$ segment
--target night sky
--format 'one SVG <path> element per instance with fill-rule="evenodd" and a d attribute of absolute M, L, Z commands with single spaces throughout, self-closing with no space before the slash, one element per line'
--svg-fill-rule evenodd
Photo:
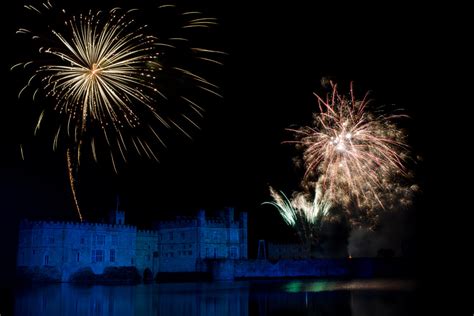
<path fill-rule="evenodd" d="M 189 1 L 192 6 L 219 20 L 213 47 L 228 52 L 224 66 L 213 71 L 214 81 L 221 86 L 224 99 L 210 98 L 201 101 L 207 112 L 200 124 L 202 130 L 193 132 L 193 141 L 182 137 L 172 137 L 167 141 L 168 149 L 159 152 L 161 162 L 133 161 L 115 175 L 109 164 L 85 162 L 80 167 L 80 197 L 85 218 L 101 221 L 110 210 L 115 208 L 117 194 L 129 223 L 147 226 L 154 220 L 179 215 L 194 214 L 199 208 L 214 211 L 233 205 L 237 211 L 249 211 L 250 254 L 254 253 L 257 239 L 280 239 L 291 234 L 281 220 L 276 210 L 260 203 L 269 200 L 268 185 L 288 192 L 297 190 L 302 171 L 294 167 L 292 160 L 298 153 L 291 145 L 281 143 L 293 136 L 284 129 L 291 126 L 311 124 L 311 112 L 318 110 L 313 92 L 325 93 L 320 81 L 323 76 L 333 78 L 345 90 L 352 79 L 359 97 L 370 89 L 376 105 L 393 104 L 402 109 L 412 118 L 404 122 L 414 154 L 424 158 L 416 167 L 416 179 L 423 192 L 416 202 L 416 213 L 426 209 L 429 190 L 426 179 L 430 162 L 428 153 L 429 125 L 434 110 L 427 97 L 437 74 L 426 64 L 426 54 L 431 48 L 432 33 L 429 18 L 420 10 L 396 3 L 368 8 L 336 5 L 285 2 L 266 5 L 246 1 Z M 18 106 L 17 94 L 27 76 L 11 75 L 9 68 L 15 63 L 22 47 L 16 44 L 15 30 L 22 25 L 23 10 L 19 1 L 9 4 L 9 10 L 3 10 L 2 31 L 6 56 L 2 60 L 2 76 L 6 81 L 3 86 L 0 132 L 2 154 L 0 158 L 0 220 L 2 239 L 7 248 L 7 267 L 13 267 L 14 261 L 18 220 L 24 217 L 42 219 L 77 220 L 70 194 L 63 152 L 52 151 L 52 137 L 48 135 L 32 138 L 25 146 L 25 161 L 21 160 L 19 143 L 34 132 L 33 118 Z"/>

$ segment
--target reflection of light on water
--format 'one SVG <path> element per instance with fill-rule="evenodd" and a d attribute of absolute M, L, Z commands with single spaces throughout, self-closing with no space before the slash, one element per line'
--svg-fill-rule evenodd
<path fill-rule="evenodd" d="M 302 287 L 302 284 L 304 283 L 297 281 L 292 281 L 284 286 L 284 290 L 285 288 L 286 292 L 295 293 L 300 292 Z"/>
<path fill-rule="evenodd" d="M 258 310 L 258 315 L 266 316 L 275 315 L 321 315 L 323 310 L 325 316 L 335 316 L 350 315 L 354 316 L 381 315 L 393 316 L 398 315 L 414 315 L 415 291 L 404 291 L 415 286 L 414 281 L 392 280 L 355 280 L 351 281 L 317 280 L 306 279 L 291 281 L 276 280 L 264 281 L 260 280 L 248 281 L 196 283 L 166 283 L 130 286 L 78 286 L 67 284 L 27 287 L 18 290 L 15 294 L 15 315 L 33 315 L 37 316 L 68 315 L 95 316 L 166 315 L 246 316 L 253 315 L 251 307 Z M 371 291 L 358 291 L 367 289 Z"/>
<path fill-rule="evenodd" d="M 376 280 L 361 280 L 339 281 L 317 280 L 319 281 L 310 282 L 292 281 L 282 287 L 284 291 L 292 293 L 305 292 L 318 292 L 344 290 L 378 290 L 382 291 L 386 290 L 391 291 L 413 290 L 416 286 L 416 282 L 412 280 L 399 280 L 380 279 Z"/>

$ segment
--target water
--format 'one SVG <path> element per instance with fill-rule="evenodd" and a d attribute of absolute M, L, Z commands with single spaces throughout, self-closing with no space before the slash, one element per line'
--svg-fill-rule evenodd
<path fill-rule="evenodd" d="M 68 284 L 37 285 L 15 289 L 14 315 L 81 315 L 85 316 L 92 315 L 204 315 L 208 316 L 219 315 L 339 315 L 367 316 L 376 315 L 415 315 L 415 285 L 413 281 L 393 280 L 363 280 L 341 281 L 305 280 L 242 281 L 211 283 L 169 283 L 131 286 L 77 286 Z"/>

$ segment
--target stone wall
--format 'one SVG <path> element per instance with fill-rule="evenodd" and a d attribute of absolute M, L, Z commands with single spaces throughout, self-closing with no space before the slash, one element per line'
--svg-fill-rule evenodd
<path fill-rule="evenodd" d="M 74 273 L 85 268 L 90 269 L 94 275 L 101 275 L 107 267 L 136 267 L 141 276 L 146 270 L 154 276 L 158 273 L 195 272 L 203 272 L 201 261 L 210 258 L 222 258 L 242 259 L 247 257 L 247 220 L 246 213 L 241 213 L 240 221 L 235 221 L 233 209 L 229 208 L 220 218 L 206 218 L 204 211 L 200 211 L 197 218 L 179 218 L 174 221 L 166 221 L 158 223 L 154 230 L 138 230 L 135 226 L 123 225 L 124 213 L 119 211 L 113 219 L 115 224 L 32 221 L 23 221 L 20 225 L 17 261 L 17 267 L 23 271 L 33 271 L 52 268 L 59 272 L 61 281 L 67 282 Z M 57 272 L 53 277 L 57 278 Z"/>
<path fill-rule="evenodd" d="M 136 227 L 125 225 L 96 224 L 86 223 L 49 222 L 33 222 L 23 221 L 20 226 L 20 230 L 17 263 L 17 267 L 55 267 L 60 271 L 62 281 L 67 281 L 72 273 L 83 267 L 90 267 L 94 273 L 99 274 L 103 272 L 105 267 L 114 266 L 127 266 L 134 265 L 136 242 Z"/>
<path fill-rule="evenodd" d="M 230 260 L 226 259 L 216 260 L 210 260 L 208 264 L 209 270 L 215 280 L 230 280 L 236 278 L 276 278 L 299 277 L 343 278 L 348 277 L 355 278 L 378 277 L 396 277 L 415 276 L 414 262 L 398 258 L 392 258 L 388 259 L 380 258 L 340 258 L 338 259 L 285 259 L 274 262 L 266 260 Z"/>

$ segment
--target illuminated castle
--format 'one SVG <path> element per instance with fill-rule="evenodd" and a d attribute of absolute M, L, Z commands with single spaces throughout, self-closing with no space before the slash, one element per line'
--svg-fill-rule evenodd
<path fill-rule="evenodd" d="M 203 272 L 203 263 L 208 259 L 247 259 L 247 213 L 241 213 L 237 221 L 234 217 L 234 208 L 230 208 L 220 213 L 220 217 L 211 219 L 206 218 L 205 211 L 200 209 L 196 218 L 179 218 L 173 221 L 163 221 L 158 223 L 153 230 L 140 230 L 135 226 L 126 225 L 124 213 L 117 210 L 110 215 L 111 224 L 63 222 L 22 221 L 20 225 L 17 267 L 25 269 L 54 269 L 62 281 L 69 281 L 72 274 L 84 268 L 91 268 L 94 273 L 101 274 L 106 267 L 136 267 L 141 275 L 148 273 L 154 276 L 162 272 Z"/>

